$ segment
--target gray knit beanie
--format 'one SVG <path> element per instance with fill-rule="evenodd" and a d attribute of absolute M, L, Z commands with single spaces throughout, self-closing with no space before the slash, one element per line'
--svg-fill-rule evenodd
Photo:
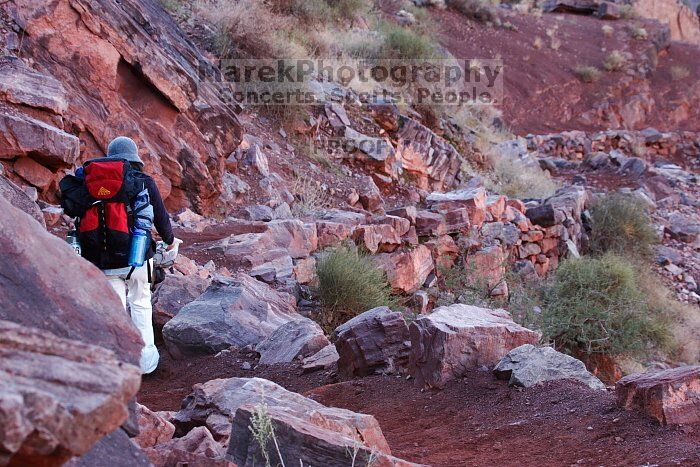
<path fill-rule="evenodd" d="M 136 143 L 130 138 L 123 136 L 119 136 L 110 142 L 107 149 L 107 157 L 124 159 L 130 162 L 141 164 L 143 167 L 143 162 L 139 156 Z"/>

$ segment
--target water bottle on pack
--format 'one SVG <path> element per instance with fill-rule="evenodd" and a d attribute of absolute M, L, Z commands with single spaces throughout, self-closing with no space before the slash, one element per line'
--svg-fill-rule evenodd
<path fill-rule="evenodd" d="M 145 257 L 149 242 L 149 237 L 147 232 L 138 228 L 134 228 L 132 232 L 131 244 L 128 262 L 129 266 L 136 267 L 142 267 L 145 261 Z"/>
<path fill-rule="evenodd" d="M 153 207 L 151 206 L 147 190 L 144 190 L 138 194 L 134 202 L 134 207 L 135 221 L 132 229 L 131 244 L 128 265 L 134 267 L 139 267 L 143 266 L 150 241 L 150 231 L 152 226 L 153 216 Z"/>

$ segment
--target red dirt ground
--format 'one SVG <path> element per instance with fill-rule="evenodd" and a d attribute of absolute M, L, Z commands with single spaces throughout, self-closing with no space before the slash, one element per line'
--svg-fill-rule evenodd
<path fill-rule="evenodd" d="M 646 76 L 639 72 L 605 72 L 603 66 L 604 59 L 614 50 L 630 52 L 634 57 L 631 61 L 632 69 L 647 60 L 646 51 L 651 44 L 651 40 L 634 40 L 629 33 L 630 25 L 643 25 L 651 35 L 660 27 L 656 22 L 636 20 L 603 21 L 591 16 L 567 14 L 544 14 L 539 18 L 531 14 L 501 13 L 503 21 L 510 21 L 518 30 L 487 26 L 469 19 L 456 11 L 431 9 L 441 35 L 441 42 L 455 57 L 463 59 L 481 59 L 502 58 L 504 65 L 504 103 L 501 109 L 508 125 L 516 134 L 558 132 L 566 130 L 600 131 L 610 129 L 612 125 L 597 118 L 585 118 L 582 114 L 608 102 L 616 109 L 640 95 L 649 95 L 653 106 L 637 129 L 653 126 L 661 130 L 686 129 L 696 131 L 700 129 L 700 115 L 697 105 L 700 92 L 697 77 L 700 72 L 700 48 L 674 41 L 659 57 L 657 68 Z M 595 83 L 583 83 L 574 76 L 573 69 L 579 65 L 591 65 L 603 70 L 600 80 Z M 686 78 L 672 80 L 671 67 L 683 67 L 690 73 Z M 606 37 L 602 32 L 603 24 L 615 28 L 612 37 Z M 533 43 L 539 37 L 543 45 L 538 50 Z"/>
<path fill-rule="evenodd" d="M 161 365 L 154 375 L 144 378 L 138 401 L 154 410 L 177 410 L 193 384 L 216 378 L 239 376 L 260 376 L 276 382 L 291 390 L 303 393 L 324 404 L 375 415 L 396 457 L 437 466 L 492 465 L 543 466 L 584 465 L 624 466 L 631 465 L 700 465 L 700 427 L 664 428 L 639 413 L 621 411 L 616 407 L 613 392 L 596 392 L 571 382 L 557 382 L 523 390 L 510 388 L 487 372 L 472 371 L 463 380 L 451 382 L 441 391 L 422 391 L 403 377 L 376 376 L 335 384 L 335 375 L 331 370 L 305 374 L 295 365 L 256 366 L 253 357 L 232 353 L 217 357 L 209 356 L 173 362 L 164 351 Z M 253 370 L 242 370 L 243 362 L 251 363 Z"/>

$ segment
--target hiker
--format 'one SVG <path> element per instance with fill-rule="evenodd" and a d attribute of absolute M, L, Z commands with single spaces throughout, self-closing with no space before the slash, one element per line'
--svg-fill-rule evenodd
<path fill-rule="evenodd" d="M 106 157 L 88 161 L 72 175 L 66 176 L 60 183 L 62 195 L 61 204 L 68 215 L 77 218 L 76 224 L 81 255 L 103 270 L 110 284 L 119 296 L 125 308 L 128 303 L 132 321 L 140 333 L 144 343 L 139 364 L 143 374 L 152 373 L 158 365 L 159 354 L 154 342 L 154 335 L 152 323 L 151 284 L 153 275 L 151 258 L 154 254 L 154 243 L 151 239 L 151 226 L 155 226 L 156 230 L 169 249 L 176 245 L 169 217 L 154 179 L 142 172 L 144 166 L 134 140 L 120 135 L 109 143 Z"/>

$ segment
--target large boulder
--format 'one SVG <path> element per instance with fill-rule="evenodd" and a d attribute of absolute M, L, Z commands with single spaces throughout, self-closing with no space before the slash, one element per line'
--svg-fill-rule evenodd
<path fill-rule="evenodd" d="M 281 326 L 266 339 L 256 346 L 256 350 L 260 355 L 259 363 L 263 364 L 286 363 L 311 356 L 330 344 L 319 325 L 311 319 L 303 318 L 296 321 L 291 321 Z"/>
<path fill-rule="evenodd" d="M 364 376 L 374 373 L 393 372 L 407 365 L 410 346 L 408 327 L 402 314 L 387 307 L 377 307 L 361 314 L 341 325 L 334 330 L 335 344 L 339 356 L 338 365 L 338 371 L 341 376 L 348 377 Z"/>
<path fill-rule="evenodd" d="M 641 410 L 663 424 L 687 424 L 700 423 L 700 365 L 675 368 L 654 373 L 634 374 L 625 377 L 618 381 L 616 387 L 617 401 L 619 406 L 628 409 Z"/>
<path fill-rule="evenodd" d="M 579 381 L 592 389 L 605 389 L 605 385 L 597 378 L 588 372 L 583 362 L 568 355 L 558 352 L 550 347 L 536 347 L 530 344 L 525 344 L 510 351 L 496 366 L 493 370 L 497 377 L 509 380 L 509 385 L 514 386 L 531 387 L 543 382 L 566 379 Z"/>
<path fill-rule="evenodd" d="M 265 225 L 265 231 L 257 233 L 245 233 L 229 237 L 210 247 L 216 251 L 222 251 L 229 260 L 246 267 L 255 267 L 283 256 L 289 256 L 295 259 L 308 257 L 318 246 L 318 238 L 315 224 L 311 223 L 307 224 L 297 219 L 271 221 Z"/>
<path fill-rule="evenodd" d="M 329 408 L 310 409 L 294 406 L 271 407 L 264 409 L 265 416 L 269 418 L 279 450 L 272 441 L 264 448 L 275 466 L 278 459 L 286 465 L 293 465 L 297 461 L 302 465 L 347 466 L 362 465 L 381 467 L 420 467 L 419 465 L 393 457 L 386 451 L 370 444 L 355 427 L 357 417 L 371 417 L 354 413 L 343 409 Z M 233 421 L 231 440 L 227 452 L 227 457 L 241 467 L 254 467 L 261 464 L 264 459 L 260 445 L 250 428 L 253 422 L 261 413 L 260 405 L 247 404 L 239 408 Z"/>
<path fill-rule="evenodd" d="M 178 276 L 179 275 L 168 274 L 165 279 L 158 287 L 153 295 L 153 321 L 156 326 L 161 328 L 181 310 L 186 305 L 198 298 L 207 288 L 211 284 L 211 279 L 207 278 L 203 278 L 198 275 L 194 274 Z"/>
<path fill-rule="evenodd" d="M 140 383 L 140 369 L 136 366 L 123 363 L 112 352 L 101 347 L 58 337 L 46 331 L 26 327 L 6 321 L 0 321 L 0 465 L 10 461 L 15 465 L 59 465 L 71 457 L 84 454 L 103 436 L 118 428 L 128 417 L 127 402 L 137 393 Z"/>
<path fill-rule="evenodd" d="M 235 278 L 217 277 L 201 296 L 181 309 L 179 313 L 163 327 L 163 336 L 168 350 L 176 359 L 188 355 L 213 354 L 232 346 L 241 347 L 256 345 L 268 337 L 281 326 L 291 321 L 301 320 L 302 316 L 297 313 L 295 300 L 290 294 L 276 291 L 266 284 L 240 272 Z"/>
<path fill-rule="evenodd" d="M 409 369 L 418 385 L 441 388 L 447 381 L 461 377 L 467 370 L 495 364 L 512 349 L 524 344 L 536 344 L 540 338 L 540 334 L 516 324 L 506 310 L 482 308 L 461 304 L 436 308 L 431 314 L 419 317 L 409 327 L 411 342 Z"/>
<path fill-rule="evenodd" d="M 230 378 L 210 381 L 202 385 L 195 385 L 193 394 L 183 401 L 183 408 L 176 416 L 176 420 L 183 420 L 185 424 L 214 425 L 214 438 L 228 444 L 227 458 L 240 466 L 252 466 L 264 463 L 260 447 L 251 430 L 253 415 L 263 413 L 270 420 L 284 465 L 295 465 L 300 462 L 306 465 L 351 465 L 353 456 L 364 465 L 370 457 L 377 457 L 379 466 L 412 465 L 391 457 L 391 451 L 374 417 L 337 408 L 330 408 L 303 396 L 289 391 L 274 383 L 260 378 Z M 276 465 L 278 456 L 276 447 L 271 443 L 265 448 Z M 227 440 L 220 439 L 224 425 L 228 428 Z"/>
<path fill-rule="evenodd" d="M 140 337 L 119 299 L 100 270 L 75 254 L 74 250 L 64 241 L 50 234 L 29 215 L 15 208 L 4 198 L 0 196 L 0 319 L 49 331 L 59 337 L 67 338 L 102 346 L 115 352 L 122 361 L 135 364 L 139 362 L 142 344 Z"/>
<path fill-rule="evenodd" d="M 231 378 L 212 380 L 202 384 L 193 385 L 193 392 L 183 400 L 182 408 L 174 417 L 175 425 L 185 431 L 194 426 L 206 426 L 211 432 L 216 440 L 241 450 L 248 447 L 239 444 L 240 433 L 230 427 L 238 409 L 245 405 L 255 406 L 263 402 L 270 408 L 286 408 L 294 411 L 303 417 L 313 419 L 317 414 L 320 420 L 327 420 L 326 413 L 335 415 L 335 421 L 328 423 L 332 426 L 337 426 L 338 430 L 344 429 L 348 432 L 359 434 L 368 445 L 384 452 L 389 452 L 389 447 L 374 417 L 339 409 L 328 409 L 319 403 L 293 392 L 288 391 L 275 383 L 261 378 Z M 249 431 L 246 424 L 245 431 Z"/>

